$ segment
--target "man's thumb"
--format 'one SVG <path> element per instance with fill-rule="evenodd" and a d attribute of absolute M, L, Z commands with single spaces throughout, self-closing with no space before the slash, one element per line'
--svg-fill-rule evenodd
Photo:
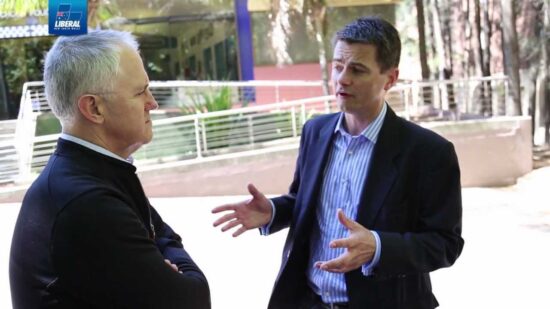
<path fill-rule="evenodd" d="M 251 194 L 253 198 L 258 198 L 262 196 L 262 193 L 251 183 L 249 183 L 247 187 L 250 194 Z"/>
<path fill-rule="evenodd" d="M 352 229 L 354 225 L 354 221 L 350 219 L 345 215 L 343 210 L 340 207 L 337 212 L 337 215 L 340 222 L 343 225 L 348 229 Z"/>

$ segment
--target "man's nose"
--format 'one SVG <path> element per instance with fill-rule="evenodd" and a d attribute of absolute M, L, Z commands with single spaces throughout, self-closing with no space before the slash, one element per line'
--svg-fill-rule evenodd
<path fill-rule="evenodd" d="M 159 105 L 152 94 L 151 93 L 146 104 L 146 108 L 149 112 L 149 110 L 154 110 L 158 109 Z"/>
<path fill-rule="evenodd" d="M 336 82 L 339 84 L 344 85 L 348 85 L 351 83 L 351 79 L 348 73 L 348 70 L 346 69 L 339 72 L 337 73 L 336 78 Z"/>

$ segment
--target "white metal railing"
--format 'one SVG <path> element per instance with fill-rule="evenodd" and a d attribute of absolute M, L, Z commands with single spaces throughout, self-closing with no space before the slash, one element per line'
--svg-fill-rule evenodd
<path fill-rule="evenodd" d="M 206 157 L 260 148 L 279 143 L 284 139 L 288 142 L 296 142 L 304 123 L 313 116 L 327 113 L 326 101 L 333 104 L 334 96 L 325 96 L 271 104 L 206 113 L 200 113 L 175 117 L 153 120 L 154 140 L 150 143 L 145 145 L 133 154 L 136 165 L 141 166 L 171 161 L 187 159 L 200 159 Z M 27 169 L 37 172 L 41 170 L 55 149 L 58 134 L 34 137 L 34 142 L 31 162 Z"/>
<path fill-rule="evenodd" d="M 154 140 L 134 154 L 137 166 L 142 166 L 180 160 L 195 160 L 287 143 L 297 143 L 302 127 L 306 120 L 314 116 L 336 110 L 333 96 L 310 95 L 322 93 L 321 82 L 283 81 L 221 82 L 168 81 L 164 82 L 151 82 L 150 87 L 162 109 L 152 114 L 153 120 Z M 391 89 L 386 98 L 388 102 L 397 113 L 404 117 L 415 121 L 471 119 L 491 115 L 501 115 L 506 113 L 507 91 L 507 78 L 503 76 L 460 80 L 399 83 Z M 49 112 L 41 82 L 25 84 L 18 123 L 17 140 L 20 163 L 20 177 L 25 178 L 42 169 L 55 147 L 58 134 L 34 137 L 37 115 Z M 200 108 L 194 114 L 182 115 L 181 110 L 190 110 L 186 107 L 196 107 L 205 103 L 202 97 L 206 91 L 216 92 L 225 87 L 230 87 L 230 99 L 235 108 L 201 114 Z M 262 104 L 247 105 L 246 101 L 251 99 Z M 293 100 L 294 96 L 303 98 Z"/>
<path fill-rule="evenodd" d="M 477 78 L 446 80 L 424 81 L 414 81 L 396 85 L 388 94 L 388 101 L 394 101 L 398 106 L 402 104 L 403 117 L 416 121 L 425 120 L 436 120 L 443 119 L 452 120 L 509 115 L 512 111 L 508 97 L 508 76 L 491 76 Z"/>

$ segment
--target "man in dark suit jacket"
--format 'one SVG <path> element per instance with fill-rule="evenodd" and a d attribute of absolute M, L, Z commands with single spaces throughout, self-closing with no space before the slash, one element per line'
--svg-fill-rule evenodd
<path fill-rule="evenodd" d="M 216 207 L 213 213 L 230 211 L 214 222 L 215 226 L 225 223 L 223 231 L 236 227 L 235 237 L 249 229 L 260 227 L 265 235 L 290 227 L 284 248 L 281 267 L 269 303 L 269 308 L 433 308 L 439 305 L 431 291 L 429 272 L 452 265 L 462 251 L 460 173 L 456 155 L 452 144 L 436 134 L 398 117 L 384 101 L 385 93 L 397 82 L 400 51 L 400 41 L 397 31 L 391 24 L 377 17 L 365 17 L 350 23 L 336 34 L 332 74 L 337 101 L 343 113 L 321 116 L 308 121 L 303 129 L 295 174 L 288 194 L 269 200 L 251 184 L 247 187 L 253 198 L 249 201 Z"/>
<path fill-rule="evenodd" d="M 148 87 L 149 81 L 138 52 L 138 42 L 127 32 L 109 31 L 94 31 L 86 35 L 58 38 L 46 57 L 44 79 L 48 101 L 53 111 L 62 123 L 62 133 L 55 152 L 44 169 L 25 195 L 14 231 L 10 255 L 10 280 L 13 308 L 210 308 L 210 294 L 206 278 L 182 246 L 181 239 L 162 219 L 149 202 L 145 195 L 130 156 L 137 149 L 152 139 L 152 127 L 149 111 L 159 107 Z"/>

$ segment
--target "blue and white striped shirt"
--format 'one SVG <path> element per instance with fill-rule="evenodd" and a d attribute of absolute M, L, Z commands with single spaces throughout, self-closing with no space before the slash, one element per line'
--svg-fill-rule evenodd
<path fill-rule="evenodd" d="M 359 135 L 353 136 L 348 133 L 343 126 L 344 114 L 342 113 L 335 129 L 335 135 L 324 174 L 319 205 L 316 210 L 316 218 L 312 233 L 310 245 L 310 258 L 307 273 L 310 285 L 313 291 L 322 297 L 324 303 L 348 302 L 344 274 L 327 272 L 314 267 L 316 261 L 328 261 L 336 258 L 345 252 L 346 248 L 337 248 L 333 249 L 329 247 L 330 242 L 334 240 L 348 237 L 348 230 L 337 220 L 337 209 L 341 208 L 347 217 L 356 220 L 361 195 L 365 180 L 368 174 L 370 160 L 387 110 L 385 103 L 380 113 L 368 127 Z M 377 249 L 371 263 L 364 265 L 362 269 L 364 275 L 369 275 L 372 269 L 378 262 L 381 251 L 380 240 L 378 234 L 372 231 L 376 241 Z"/>

